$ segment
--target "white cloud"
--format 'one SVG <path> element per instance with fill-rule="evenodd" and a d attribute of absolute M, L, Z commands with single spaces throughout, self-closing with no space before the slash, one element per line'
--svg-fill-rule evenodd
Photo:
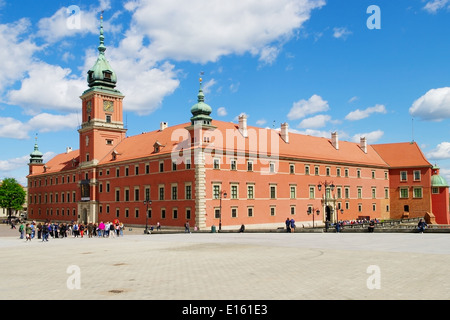
<path fill-rule="evenodd" d="M 160 0 L 148 1 L 135 0 L 126 4 L 125 8 L 133 12 L 133 29 L 150 40 L 149 49 L 157 59 L 171 59 L 204 63 L 217 61 L 223 55 L 251 53 L 256 56 L 262 61 L 269 63 L 277 56 L 280 44 L 294 35 L 294 31 L 300 28 L 304 22 L 308 20 L 313 9 L 319 8 L 326 4 L 324 0 L 268 0 L 264 1 L 254 0 L 241 1 L 237 0 L 211 0 L 206 2 L 202 0 L 179 1 L 175 4 L 171 1 Z"/>
<path fill-rule="evenodd" d="M 207 94 L 210 92 L 212 87 L 216 84 L 216 80 L 212 78 L 213 79 L 208 80 L 207 82 L 203 83 L 202 88 L 204 93 Z"/>
<path fill-rule="evenodd" d="M 384 132 L 380 130 L 375 130 L 377 131 L 374 131 L 366 133 L 360 133 L 353 135 L 352 140 L 354 142 L 355 142 L 359 143 L 361 137 L 365 137 L 367 141 L 368 144 L 373 144 L 377 142 L 384 134 Z"/>
<path fill-rule="evenodd" d="M 20 121 L 10 117 L 0 117 L 0 138 L 8 138 L 23 139 L 27 139 L 28 137 L 28 127 L 26 126 Z"/>
<path fill-rule="evenodd" d="M 439 121 L 445 119 L 450 118 L 450 87 L 443 87 L 445 88 L 430 89 L 427 93 L 416 100 L 412 105 L 409 110 L 410 114 L 415 117 L 418 117 L 424 120 Z"/>
<path fill-rule="evenodd" d="M 352 32 L 347 29 L 348 28 L 342 27 L 335 27 L 333 30 L 333 37 L 338 39 L 343 38 L 341 39 L 346 39 Z"/>
<path fill-rule="evenodd" d="M 427 153 L 427 158 L 435 160 L 446 159 L 450 159 L 450 142 L 442 142 L 433 150 Z"/>
<path fill-rule="evenodd" d="M 28 67 L 33 62 L 33 56 L 40 48 L 24 35 L 28 30 L 31 24 L 28 19 L 24 18 L 10 24 L 0 24 L 0 41 L 2 49 L 0 52 L 0 93 L 2 93 L 8 86 L 21 79 L 26 72 Z"/>
<path fill-rule="evenodd" d="M 217 114 L 220 116 L 226 116 L 227 114 L 226 108 L 224 107 L 219 107 L 217 110 Z"/>
<path fill-rule="evenodd" d="M 329 106 L 327 101 L 324 100 L 319 96 L 315 94 L 309 98 L 311 99 L 305 100 L 303 99 L 299 101 L 294 103 L 293 106 L 287 116 L 289 120 L 294 120 L 302 118 L 308 115 L 320 112 L 324 112 L 329 110 Z"/>
<path fill-rule="evenodd" d="M 0 172 L 7 172 L 26 166 L 29 161 L 30 157 L 29 155 L 26 155 L 21 157 L 5 160 L 0 160 Z"/>
<path fill-rule="evenodd" d="M 327 115 L 316 115 L 316 116 L 304 119 L 301 122 L 298 126 L 300 128 L 308 128 L 312 129 L 321 128 L 325 126 L 326 126 L 327 122 L 331 121 L 331 116 Z"/>
<path fill-rule="evenodd" d="M 31 130 L 42 132 L 54 132 L 67 129 L 75 129 L 79 124 L 81 120 L 79 115 L 72 113 L 64 115 L 57 115 L 45 113 L 42 113 L 37 115 L 28 121 L 27 124 Z"/>
<path fill-rule="evenodd" d="M 369 107 L 364 110 L 356 109 L 358 110 L 353 111 L 346 115 L 345 119 L 352 121 L 360 120 L 368 117 L 373 113 L 381 113 L 385 114 L 386 113 L 386 109 L 384 105 L 380 105 L 378 104 L 373 107 Z"/>
<path fill-rule="evenodd" d="M 261 126 L 267 123 L 268 122 L 264 119 L 260 119 L 256 121 L 256 124 L 260 126 Z"/>
<path fill-rule="evenodd" d="M 449 8 L 449 0 L 433 0 L 428 2 L 427 2 L 423 9 L 429 12 L 434 14 L 439 10 L 445 7 Z"/>
<path fill-rule="evenodd" d="M 27 113 L 36 113 L 43 109 L 47 109 L 62 111 L 74 111 L 80 109 L 80 103 L 79 96 L 87 88 L 85 79 L 73 75 L 70 69 L 48 64 L 43 62 L 37 62 L 29 66 L 28 75 L 22 82 L 20 89 L 12 90 L 8 93 L 8 103 L 21 106 L 25 109 Z"/>
<path fill-rule="evenodd" d="M 358 100 L 359 98 L 357 96 L 353 96 L 355 97 L 350 98 L 348 102 L 350 103 L 354 103 L 353 102 Z"/>
<path fill-rule="evenodd" d="M 300 130 L 290 129 L 289 132 L 298 133 L 300 134 L 313 136 L 326 138 L 330 138 L 331 136 L 331 131 L 324 131 L 312 129 Z"/>

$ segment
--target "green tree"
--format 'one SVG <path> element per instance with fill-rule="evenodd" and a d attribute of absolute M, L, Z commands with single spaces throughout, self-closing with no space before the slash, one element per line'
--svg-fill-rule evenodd
<path fill-rule="evenodd" d="M 13 178 L 7 178 L 2 181 L 0 188 L 0 207 L 8 209 L 8 216 L 10 220 L 12 213 L 13 209 L 18 211 L 21 210 L 25 201 L 26 194 L 22 186 Z"/>

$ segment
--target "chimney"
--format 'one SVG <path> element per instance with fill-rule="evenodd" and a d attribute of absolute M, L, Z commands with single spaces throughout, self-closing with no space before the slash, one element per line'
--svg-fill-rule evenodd
<path fill-rule="evenodd" d="M 66 154 L 71 152 L 72 150 L 72 148 L 71 147 L 67 147 L 66 150 Z"/>
<path fill-rule="evenodd" d="M 360 140 L 360 146 L 364 153 L 367 153 L 367 141 L 365 137 L 361 137 Z"/>
<path fill-rule="evenodd" d="M 289 143 L 289 130 L 288 132 L 289 127 L 288 123 L 282 123 L 281 126 L 281 138 L 286 142 L 284 143 Z"/>
<path fill-rule="evenodd" d="M 248 115 L 243 114 L 239 115 L 239 130 L 243 136 L 244 137 L 246 138 L 248 136 L 247 131 L 247 116 Z"/>
<path fill-rule="evenodd" d="M 166 122 L 161 122 L 160 125 L 160 131 L 162 131 L 168 127 L 168 123 Z"/>
<path fill-rule="evenodd" d="M 338 134 L 337 132 L 333 132 L 331 136 L 331 140 L 333 147 L 337 150 L 339 150 L 339 145 Z"/>

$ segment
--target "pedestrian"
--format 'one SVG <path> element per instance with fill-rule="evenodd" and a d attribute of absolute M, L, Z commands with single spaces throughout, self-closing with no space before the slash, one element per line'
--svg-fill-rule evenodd
<path fill-rule="evenodd" d="M 295 226 L 296 228 L 295 224 L 295 220 L 292 218 L 290 221 L 290 225 L 291 233 L 294 233 L 295 231 Z"/>
<path fill-rule="evenodd" d="M 242 224 L 239 230 L 239 233 L 243 233 L 245 230 L 245 226 L 246 225 Z"/>
<path fill-rule="evenodd" d="M 422 219 L 420 219 L 418 225 L 418 231 L 421 233 L 423 233 L 425 229 L 427 226 L 426 222 Z"/>
<path fill-rule="evenodd" d="M 119 237 L 120 235 L 120 224 L 118 222 L 115 224 L 115 228 L 116 236 Z"/>
<path fill-rule="evenodd" d="M 161 230 L 161 226 L 159 222 L 157 222 L 157 227 L 156 228 L 157 230 Z"/>
<path fill-rule="evenodd" d="M 110 223 L 108 220 L 107 223 L 104 224 L 104 237 L 109 237 L 110 227 Z"/>
<path fill-rule="evenodd" d="M 32 231 L 31 232 L 31 238 L 33 239 L 35 236 L 35 228 L 36 230 L 35 225 L 35 221 L 33 221 L 30 225 Z"/>
<path fill-rule="evenodd" d="M 91 223 L 89 223 L 87 227 L 88 237 L 88 238 L 92 238 L 93 234 L 94 225 Z"/>
<path fill-rule="evenodd" d="M 85 227 L 83 223 L 80 223 L 79 228 L 81 238 L 82 238 L 84 237 L 84 233 Z"/>
<path fill-rule="evenodd" d="M 371 220 L 368 227 L 368 230 L 370 233 L 374 232 L 375 225 L 374 220 Z"/>
<path fill-rule="evenodd" d="M 50 224 L 46 223 L 43 225 L 42 234 L 42 242 L 47 241 L 48 241 L 48 236 L 50 231 L 49 229 L 49 225 Z"/>
<path fill-rule="evenodd" d="M 190 233 L 190 228 L 189 223 L 190 222 L 186 221 L 185 226 L 185 233 Z"/>
<path fill-rule="evenodd" d="M 26 237 L 26 241 L 31 241 L 32 237 L 31 238 L 32 230 L 32 229 L 30 225 L 28 224 L 27 223 L 25 227 Z"/>
<path fill-rule="evenodd" d="M 289 234 L 291 231 L 290 224 L 290 220 L 288 217 L 285 222 L 286 228 L 286 230 Z"/>
<path fill-rule="evenodd" d="M 120 230 L 120 236 L 123 236 L 124 225 L 121 221 L 119 226 Z"/>
<path fill-rule="evenodd" d="M 42 235 L 42 224 L 40 221 L 37 225 L 37 229 L 38 239 L 41 239 Z"/>
<path fill-rule="evenodd" d="M 79 226 L 77 222 L 76 221 L 73 225 L 73 230 L 72 232 L 74 237 L 78 237 L 79 233 L 78 230 L 79 232 Z"/>
<path fill-rule="evenodd" d="M 23 222 L 22 221 L 20 227 L 19 225 L 20 239 L 23 239 L 25 234 L 25 226 Z"/>
<path fill-rule="evenodd" d="M 104 237 L 105 235 L 104 231 L 105 229 L 105 225 L 102 220 L 99 224 L 98 229 L 98 236 L 100 237 Z"/>
<path fill-rule="evenodd" d="M 337 221 L 335 226 L 337 234 L 338 233 L 339 233 L 341 229 L 341 223 L 338 221 Z"/>

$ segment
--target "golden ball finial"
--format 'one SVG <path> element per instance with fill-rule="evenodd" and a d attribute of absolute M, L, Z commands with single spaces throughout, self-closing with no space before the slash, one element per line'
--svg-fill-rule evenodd
<path fill-rule="evenodd" d="M 201 83 L 202 82 L 202 78 L 199 78 L 199 82 Z"/>

